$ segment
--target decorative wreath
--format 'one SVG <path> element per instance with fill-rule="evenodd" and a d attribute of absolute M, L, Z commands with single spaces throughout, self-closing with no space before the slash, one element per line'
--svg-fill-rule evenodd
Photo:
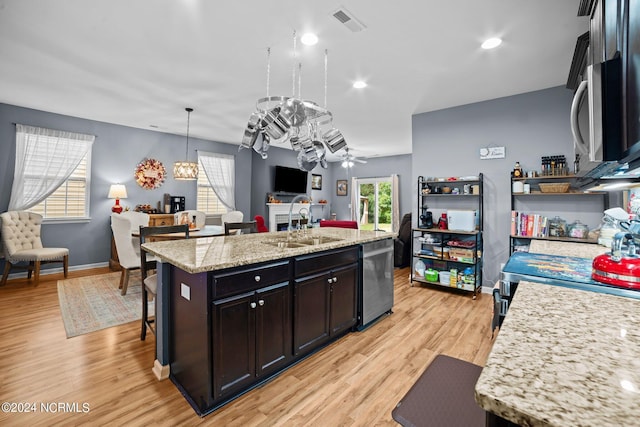
<path fill-rule="evenodd" d="M 159 160 L 144 158 L 137 166 L 135 170 L 134 176 L 138 185 L 145 189 L 152 189 L 159 188 L 164 183 L 166 171 L 164 165 Z"/>

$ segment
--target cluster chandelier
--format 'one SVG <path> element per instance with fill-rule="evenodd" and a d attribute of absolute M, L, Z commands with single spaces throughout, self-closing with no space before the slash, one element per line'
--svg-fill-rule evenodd
<path fill-rule="evenodd" d="M 297 155 L 298 166 L 301 170 L 310 171 L 319 164 L 327 169 L 326 148 L 333 154 L 348 145 L 339 129 L 333 127 L 333 115 L 326 107 L 328 53 L 325 49 L 324 73 L 325 71 L 324 102 L 324 108 L 314 102 L 301 99 L 300 92 L 300 82 L 301 64 L 297 64 L 298 88 L 297 97 L 295 88 L 296 78 L 296 67 L 295 63 L 296 49 L 296 35 L 294 30 L 293 41 L 294 49 L 293 86 L 292 96 L 269 96 L 270 67 L 270 48 L 267 49 L 267 96 L 256 101 L 256 111 L 251 114 L 240 147 L 254 150 L 261 155 L 264 160 L 268 157 L 268 148 L 273 143 L 289 143 Z"/>
<path fill-rule="evenodd" d="M 179 180 L 196 180 L 198 175 L 198 162 L 190 162 L 188 159 L 189 128 L 190 122 L 190 115 L 193 110 L 193 108 L 186 107 L 185 110 L 188 114 L 187 128 L 186 143 L 186 153 L 184 161 L 176 161 L 174 164 L 173 171 L 174 179 Z"/>

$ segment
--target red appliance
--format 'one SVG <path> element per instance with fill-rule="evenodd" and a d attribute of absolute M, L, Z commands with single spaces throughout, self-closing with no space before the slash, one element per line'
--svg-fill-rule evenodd
<path fill-rule="evenodd" d="M 592 278 L 597 281 L 611 285 L 621 287 L 640 290 L 640 259 L 635 252 L 635 246 L 632 235 L 622 232 L 615 235 L 613 240 L 611 252 L 595 257 L 592 264 Z M 625 240 L 628 244 L 627 254 L 622 251 L 622 244 Z"/>

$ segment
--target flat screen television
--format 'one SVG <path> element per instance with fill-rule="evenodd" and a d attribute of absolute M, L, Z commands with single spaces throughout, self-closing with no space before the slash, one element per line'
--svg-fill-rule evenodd
<path fill-rule="evenodd" d="M 293 168 L 281 166 L 275 166 L 274 192 L 293 193 L 303 194 L 307 192 L 307 186 L 308 172 Z"/>

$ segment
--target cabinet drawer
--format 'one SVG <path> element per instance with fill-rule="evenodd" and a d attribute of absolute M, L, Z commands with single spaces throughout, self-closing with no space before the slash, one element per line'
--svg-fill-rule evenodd
<path fill-rule="evenodd" d="M 231 270 L 227 272 L 219 274 L 215 274 L 213 278 L 213 296 L 215 299 L 261 288 L 274 284 L 289 281 L 289 261 L 279 262 L 281 263 L 270 264 L 249 268 Z"/>
<path fill-rule="evenodd" d="M 336 267 L 351 264 L 358 261 L 359 253 L 359 246 L 353 246 L 344 249 L 334 250 L 317 254 L 308 255 L 295 258 L 295 276 L 296 278 L 322 271 L 326 271 Z"/>

